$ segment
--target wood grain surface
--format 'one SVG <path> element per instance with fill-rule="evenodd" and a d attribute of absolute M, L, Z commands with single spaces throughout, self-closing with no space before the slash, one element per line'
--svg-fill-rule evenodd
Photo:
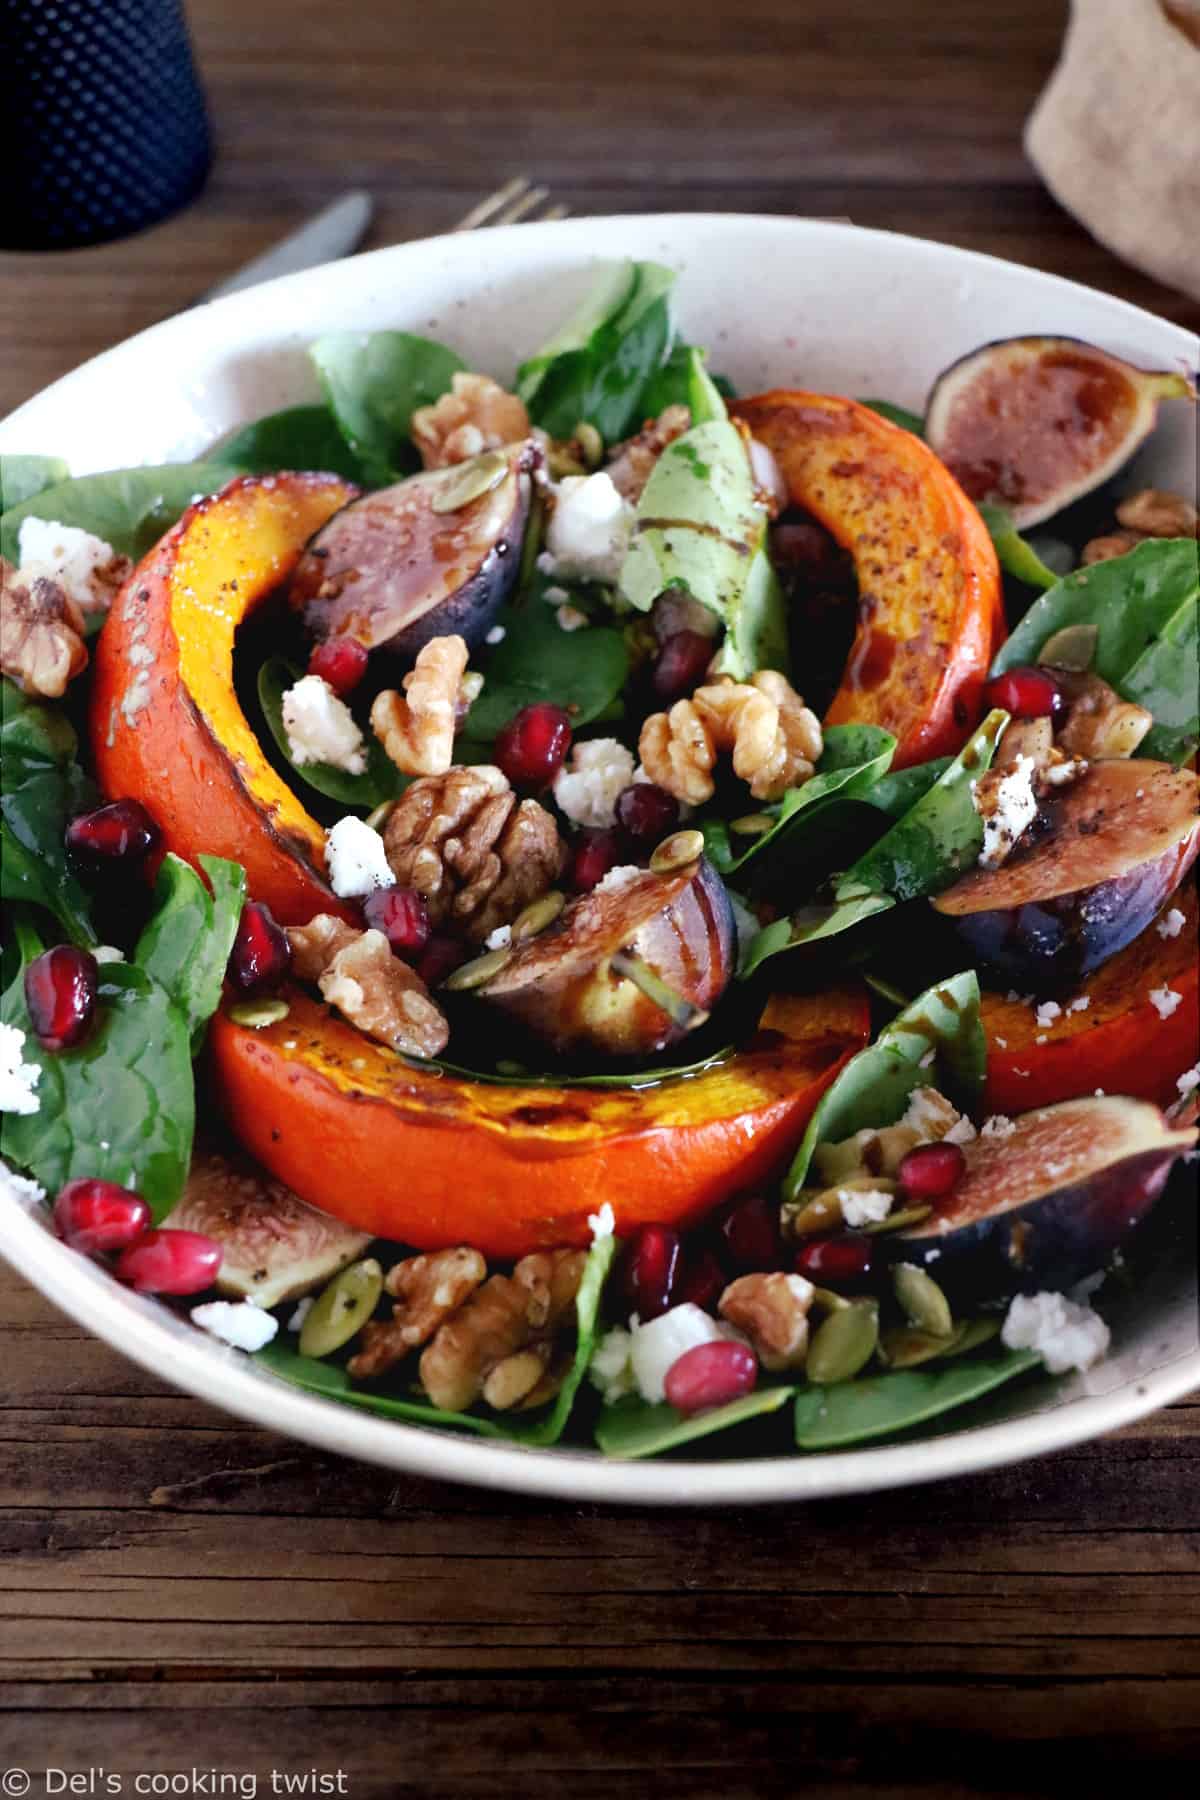
<path fill-rule="evenodd" d="M 651 1796 L 1068 1794 L 1192 1793 L 1200 1745 L 1200 1404 L 1186 1402 L 1103 1441 L 1013 1471 L 880 1497 L 707 1516 L 550 1505 L 401 1478 L 304 1449 L 183 1397 L 67 1323 L 15 1276 L 0 1276 L 0 1768 L 32 1771 L 31 1792 L 134 1793 L 137 1774 L 177 1774 L 176 1793 L 212 1793 L 211 1769 L 242 1778 L 225 1793 L 282 1792 L 285 1776 L 356 1796 Z M 708 208 L 839 215 L 992 252 L 1089 282 L 1195 327 L 1200 308 L 1114 261 L 1041 191 L 1020 150 L 1020 126 L 1055 57 L 1066 7 L 1057 0 L 805 0 L 611 0 L 601 9 L 486 0 L 191 0 L 190 11 L 213 107 L 219 160 L 199 204 L 139 239 L 55 257 L 0 255 L 0 413 L 92 353 L 169 313 L 347 185 L 368 186 L 380 204 L 374 243 L 439 230 L 513 171 L 529 171 L 580 212 Z M 45 1769 L 94 1775 L 72 1790 Z"/>

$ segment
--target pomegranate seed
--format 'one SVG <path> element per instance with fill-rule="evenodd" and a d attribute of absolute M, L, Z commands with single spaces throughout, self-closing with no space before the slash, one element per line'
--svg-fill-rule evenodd
<path fill-rule="evenodd" d="M 611 869 L 623 863 L 625 859 L 625 846 L 620 834 L 614 830 L 594 830 L 581 832 L 572 845 L 566 872 L 567 883 L 575 890 L 580 892 L 591 891 Z"/>
<path fill-rule="evenodd" d="M 307 672 L 324 680 L 338 696 L 344 698 L 354 690 L 362 680 L 368 666 L 369 652 L 359 641 L 350 637 L 343 636 L 332 638 L 316 646 L 311 654 Z"/>
<path fill-rule="evenodd" d="M 82 1041 L 92 1026 L 97 1002 L 98 966 L 91 953 L 71 945 L 58 945 L 38 956 L 24 970 L 24 992 L 34 1032 L 43 1049 L 57 1052 L 73 1047 Z"/>
<path fill-rule="evenodd" d="M 651 1223 L 641 1227 L 625 1252 L 624 1283 L 629 1310 L 637 1313 L 643 1323 L 665 1313 L 672 1304 L 680 1256 L 680 1237 L 675 1230 Z"/>
<path fill-rule="evenodd" d="M 122 1252 L 114 1267 L 116 1278 L 139 1292 L 169 1295 L 187 1295 L 199 1292 L 211 1286 L 221 1265 L 223 1252 L 221 1244 L 205 1234 L 183 1229 L 164 1228 L 151 1230 Z"/>
<path fill-rule="evenodd" d="M 144 807 L 135 799 L 121 799 L 75 818 L 68 824 L 65 841 L 69 852 L 80 862 L 94 866 L 143 860 L 158 843 L 160 836 L 159 829 Z"/>
<path fill-rule="evenodd" d="M 621 791 L 617 799 L 615 808 L 617 823 L 638 850 L 650 850 L 676 829 L 679 819 L 679 803 L 673 796 L 655 783 L 635 782 Z"/>
<path fill-rule="evenodd" d="M 908 1153 L 901 1162 L 897 1174 L 898 1183 L 905 1197 L 912 1200 L 927 1202 L 943 1197 L 955 1189 L 965 1173 L 966 1160 L 960 1145 L 943 1142 L 920 1145 Z"/>
<path fill-rule="evenodd" d="M 1056 679 L 1046 670 L 1036 667 L 1021 667 L 1010 670 L 988 682 L 984 688 L 983 699 L 986 708 L 1002 708 L 1010 713 L 1014 719 L 1030 719 L 1048 717 L 1057 722 L 1065 711 L 1066 699 Z"/>
<path fill-rule="evenodd" d="M 567 713 L 561 708 L 542 702 L 523 707 L 499 733 L 495 741 L 495 761 L 513 785 L 519 787 L 543 788 L 552 781 L 566 759 L 571 742 L 571 726 Z"/>
<path fill-rule="evenodd" d="M 685 629 L 674 634 L 666 640 L 653 666 L 652 677 L 653 688 L 659 699 L 669 703 L 690 694 L 702 680 L 714 653 L 713 640 L 699 632 Z"/>
<path fill-rule="evenodd" d="M 745 1273 L 768 1270 L 778 1265 L 780 1249 L 778 1207 L 762 1195 L 752 1194 L 733 1202 L 719 1219 L 717 1228 L 726 1251 L 739 1272 Z"/>
<path fill-rule="evenodd" d="M 415 965 L 416 972 L 427 988 L 432 989 L 439 986 L 453 970 L 459 967 L 467 959 L 469 951 L 461 942 L 445 934 L 435 934 L 430 937 L 424 950 Z"/>
<path fill-rule="evenodd" d="M 713 1252 L 705 1247 L 687 1257 L 676 1285 L 675 1304 L 693 1303 L 705 1311 L 713 1312 L 721 1294 L 728 1282 L 727 1273 Z"/>
<path fill-rule="evenodd" d="M 752 1392 L 757 1382 L 758 1365 L 753 1351 L 746 1345 L 733 1341 L 720 1341 L 696 1345 L 679 1357 L 667 1372 L 664 1381 L 665 1399 L 680 1412 L 689 1415 L 729 1403 Z"/>
<path fill-rule="evenodd" d="M 101 1179 L 80 1178 L 67 1182 L 54 1201 L 53 1217 L 57 1235 L 71 1247 L 87 1255 L 124 1249 L 142 1236 L 150 1227 L 151 1217 L 148 1205 L 138 1194 L 113 1182 Z"/>
<path fill-rule="evenodd" d="M 431 928 L 427 904 L 424 896 L 415 890 L 399 886 L 373 890 L 362 903 L 367 927 L 382 931 L 387 938 L 393 952 L 407 961 L 416 961 L 429 943 Z"/>
<path fill-rule="evenodd" d="M 228 978 L 241 992 L 252 993 L 276 985 L 286 976 L 291 964 L 291 949 L 286 934 L 264 903 L 249 901 L 244 905 L 227 969 Z"/>
<path fill-rule="evenodd" d="M 841 1236 L 814 1239 L 801 1247 L 794 1260 L 795 1271 L 817 1285 L 834 1287 L 867 1279 L 872 1271 L 872 1244 L 867 1237 Z"/>

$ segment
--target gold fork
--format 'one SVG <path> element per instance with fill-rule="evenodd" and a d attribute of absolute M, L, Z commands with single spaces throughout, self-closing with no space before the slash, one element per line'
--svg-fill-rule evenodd
<path fill-rule="evenodd" d="M 549 188 L 534 183 L 526 176 L 518 175 L 472 207 L 451 229 L 457 231 L 535 221 L 544 222 L 566 217 L 570 209 L 563 203 L 545 204 L 550 198 Z"/>

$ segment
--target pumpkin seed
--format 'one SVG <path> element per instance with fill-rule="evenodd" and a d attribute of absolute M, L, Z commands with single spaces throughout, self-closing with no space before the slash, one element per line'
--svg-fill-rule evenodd
<path fill-rule="evenodd" d="M 815 1306 L 827 1313 L 831 1313 L 844 1310 L 855 1303 L 848 1298 L 833 1291 L 819 1287 L 814 1287 L 811 1302 Z"/>
<path fill-rule="evenodd" d="M 395 797 L 381 803 L 369 813 L 365 822 L 370 829 L 380 832 L 386 824 L 396 804 Z"/>
<path fill-rule="evenodd" d="M 959 1326 L 954 1338 L 942 1353 L 947 1357 L 964 1355 L 995 1338 L 1000 1332 L 1003 1320 L 998 1316 L 976 1318 L 965 1322 Z"/>
<path fill-rule="evenodd" d="M 829 1314 L 817 1330 L 810 1344 L 806 1368 L 807 1379 L 814 1385 L 827 1386 L 850 1380 L 861 1371 L 875 1351 L 878 1341 L 878 1313 L 874 1302 L 860 1301 Z"/>
<path fill-rule="evenodd" d="M 1098 628 L 1097 624 L 1075 623 L 1063 627 L 1046 640 L 1038 654 L 1038 663 L 1042 665 L 1050 664 L 1075 671 L 1087 671 L 1092 665 L 1098 641 Z"/>
<path fill-rule="evenodd" d="M 503 481 L 509 470 L 508 458 L 494 450 L 488 451 L 457 466 L 451 474 L 437 484 L 430 502 L 431 510 L 436 514 L 447 514 L 457 511 L 494 489 Z"/>
<path fill-rule="evenodd" d="M 583 461 L 588 470 L 598 469 L 604 453 L 604 440 L 598 429 L 588 421 L 582 421 L 576 426 L 573 436 L 573 442 L 578 448 Z"/>
<path fill-rule="evenodd" d="M 895 1210 L 884 1219 L 870 1222 L 861 1228 L 865 1234 L 882 1234 L 922 1222 L 931 1215 L 933 1208 L 928 1205 L 920 1205 Z"/>
<path fill-rule="evenodd" d="M 892 1272 L 893 1288 L 897 1299 L 910 1325 L 943 1341 L 953 1335 L 954 1323 L 949 1303 L 943 1291 L 924 1270 L 911 1263 L 899 1263 Z"/>
<path fill-rule="evenodd" d="M 469 708 L 479 698 L 485 683 L 485 678 L 482 672 L 467 670 L 461 679 L 459 687 L 459 700 L 463 706 Z"/>
<path fill-rule="evenodd" d="M 564 909 L 566 902 L 564 893 L 558 890 L 551 890 L 527 906 L 519 913 L 512 926 L 512 939 L 514 943 L 523 943 L 537 936 L 558 918 Z"/>
<path fill-rule="evenodd" d="M 299 1349 L 302 1355 L 319 1358 L 329 1356 L 355 1336 L 374 1311 L 383 1288 L 383 1273 L 380 1263 L 372 1257 L 350 1264 L 328 1283 L 306 1315 L 299 1336 Z"/>
<path fill-rule="evenodd" d="M 469 991 L 483 986 L 503 969 L 512 958 L 512 950 L 501 946 L 453 970 L 441 985 L 449 991 Z"/>
<path fill-rule="evenodd" d="M 239 1003 L 229 1008 L 228 1015 L 235 1024 L 255 1029 L 261 1029 L 276 1023 L 289 1015 L 289 1004 L 281 999 L 268 999 L 260 1001 Z"/>
<path fill-rule="evenodd" d="M 649 869 L 656 874 L 667 874 L 679 871 L 700 858 L 704 850 L 704 835 L 697 829 L 685 829 L 674 833 L 659 844 L 649 859 Z"/>
<path fill-rule="evenodd" d="M 957 1326 L 950 1338 L 938 1336 L 911 1326 L 896 1327 L 882 1334 L 879 1347 L 880 1359 L 890 1367 L 900 1369 L 916 1367 L 923 1363 L 955 1353 L 969 1329 L 965 1323 Z"/>
<path fill-rule="evenodd" d="M 761 812 L 744 815 L 731 821 L 729 829 L 734 833 L 741 836 L 756 837 L 764 835 L 775 827 L 777 820 L 767 813 Z"/>
<path fill-rule="evenodd" d="M 548 474 L 556 481 L 571 477 L 578 477 L 588 473 L 583 464 L 572 452 L 570 444 L 552 441 L 546 448 L 546 466 Z"/>

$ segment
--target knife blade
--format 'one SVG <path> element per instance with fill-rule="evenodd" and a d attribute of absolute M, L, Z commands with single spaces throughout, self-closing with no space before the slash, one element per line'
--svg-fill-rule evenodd
<path fill-rule="evenodd" d="M 362 240 L 371 222 L 373 205 L 370 195 L 361 190 L 353 190 L 340 197 L 271 247 L 204 292 L 199 299 L 201 304 L 249 288 L 276 277 L 312 268 L 349 254 Z"/>

